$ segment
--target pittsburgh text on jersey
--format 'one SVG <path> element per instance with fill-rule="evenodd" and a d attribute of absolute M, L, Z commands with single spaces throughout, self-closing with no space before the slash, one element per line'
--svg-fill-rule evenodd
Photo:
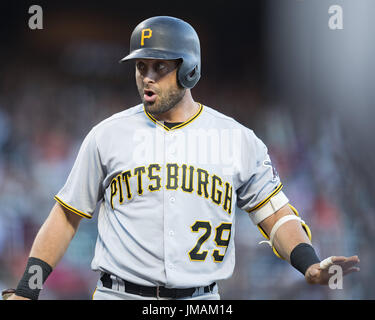
<path fill-rule="evenodd" d="M 164 168 L 159 164 L 153 163 L 146 166 L 141 166 L 121 172 L 112 179 L 110 185 L 110 203 L 113 210 L 116 202 L 120 205 L 124 204 L 135 196 L 141 196 L 148 192 L 155 192 L 160 191 L 163 187 L 167 190 L 176 190 L 180 189 L 184 192 L 197 195 L 206 199 L 221 207 L 226 213 L 231 214 L 232 200 L 232 187 L 230 183 L 226 182 L 219 176 L 201 168 L 195 168 L 194 166 L 185 164 L 179 165 L 176 163 L 167 163 Z M 134 179 L 134 184 L 130 183 L 130 179 Z M 161 181 L 163 176 L 165 176 L 165 181 Z M 134 188 L 130 187 L 133 185 L 137 186 Z M 164 175 L 162 170 L 165 170 Z"/>

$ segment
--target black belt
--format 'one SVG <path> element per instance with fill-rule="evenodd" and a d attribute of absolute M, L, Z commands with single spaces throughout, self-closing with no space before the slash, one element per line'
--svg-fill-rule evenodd
<path fill-rule="evenodd" d="M 135 284 L 125 280 L 121 280 L 124 282 L 124 291 L 128 293 L 142 296 L 147 297 L 155 297 L 170 298 L 174 299 L 192 296 L 195 291 L 200 288 L 186 288 L 182 289 L 172 288 L 167 288 L 163 286 L 154 287 L 146 286 Z M 112 289 L 112 280 L 110 274 L 104 273 L 100 279 L 104 287 Z M 214 281 L 212 284 L 203 288 L 204 293 L 208 293 L 212 291 L 213 287 L 217 284 Z"/>

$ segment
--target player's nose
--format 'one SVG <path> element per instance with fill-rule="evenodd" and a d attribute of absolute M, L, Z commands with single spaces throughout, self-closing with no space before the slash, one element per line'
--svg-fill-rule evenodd
<path fill-rule="evenodd" d="M 157 81 L 157 73 L 152 70 L 152 68 L 149 68 L 143 75 L 143 83 L 145 84 L 149 83 L 153 83 Z"/>
<path fill-rule="evenodd" d="M 153 83 L 157 82 L 156 81 L 154 78 L 150 77 L 144 77 L 143 80 L 143 84 L 145 85 Z"/>

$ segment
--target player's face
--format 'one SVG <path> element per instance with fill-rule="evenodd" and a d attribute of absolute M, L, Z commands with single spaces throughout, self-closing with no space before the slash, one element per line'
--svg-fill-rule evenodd
<path fill-rule="evenodd" d="M 138 59 L 136 62 L 136 83 L 140 96 L 147 111 L 154 114 L 160 114 L 168 111 L 174 107 L 179 102 L 180 102 L 184 95 L 186 90 L 178 85 L 177 78 L 177 73 L 179 62 L 178 60 L 167 60 L 145 59 Z"/>

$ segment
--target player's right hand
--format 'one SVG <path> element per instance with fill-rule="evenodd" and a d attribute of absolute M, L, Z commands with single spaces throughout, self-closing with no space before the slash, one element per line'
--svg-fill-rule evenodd
<path fill-rule="evenodd" d="M 15 295 L 15 289 L 7 289 L 2 291 L 2 296 L 3 300 L 29 300 L 31 299 Z"/>
<path fill-rule="evenodd" d="M 13 294 L 8 298 L 5 300 L 31 300 L 31 299 L 15 295 L 16 294 Z"/>

